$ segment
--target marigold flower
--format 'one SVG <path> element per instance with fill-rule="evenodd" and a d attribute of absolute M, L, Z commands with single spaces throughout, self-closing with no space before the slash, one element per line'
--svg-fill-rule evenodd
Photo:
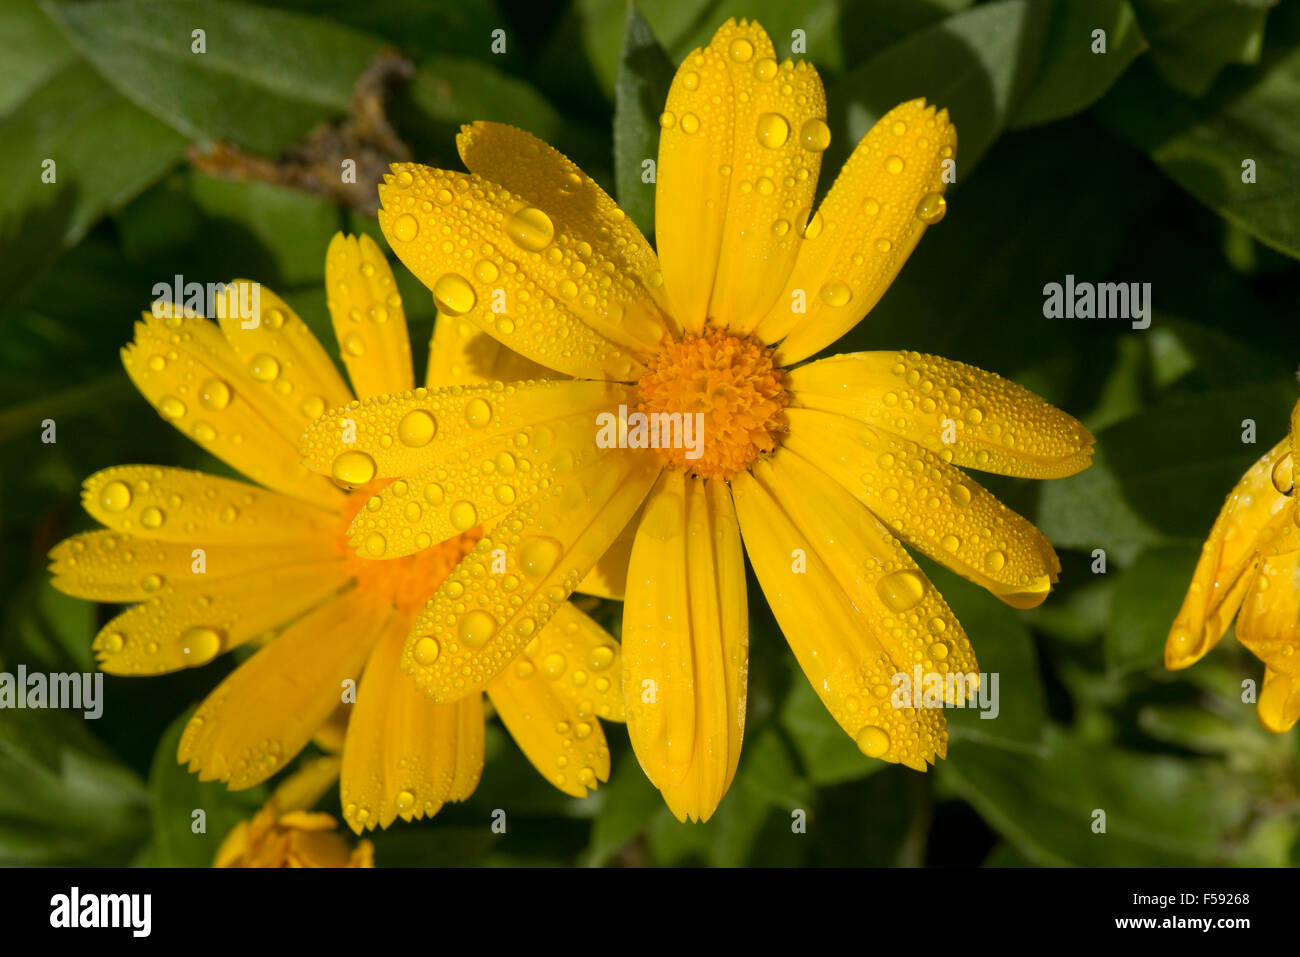
<path fill-rule="evenodd" d="M 778 63 L 771 42 L 758 23 L 729 21 L 678 69 L 662 116 L 656 192 L 657 253 L 608 195 L 563 155 L 529 134 L 501 124 L 475 123 L 457 138 L 469 175 L 401 162 L 381 187 L 380 226 L 399 257 L 431 290 L 443 315 L 469 322 L 541 365 L 574 378 L 382 397 L 327 414 L 309 429 L 302 446 L 310 468 L 336 475 L 345 453 L 362 452 L 378 477 L 400 477 L 433 506 L 413 518 L 387 489 L 352 528 L 374 557 L 403 556 L 473 523 L 486 534 L 420 615 L 402 653 L 402 665 L 436 701 L 455 701 L 493 681 L 598 560 L 625 568 L 624 687 L 630 736 L 641 764 L 678 818 L 709 818 L 735 775 L 744 726 L 747 660 L 746 552 L 797 660 L 829 710 L 866 755 L 922 769 L 947 750 L 942 711 L 890 707 L 890 676 L 918 665 L 941 674 L 975 672 L 976 660 L 963 630 L 897 537 L 1019 608 L 1041 603 L 1060 569 L 1046 537 L 960 471 L 959 466 L 1036 479 L 1068 475 L 1088 466 L 1093 438 L 1080 423 L 1013 383 L 958 362 L 902 351 L 842 355 L 800 364 L 855 325 L 880 298 L 927 227 L 944 216 L 945 171 L 957 139 L 946 112 L 913 100 L 892 110 L 862 139 L 820 207 L 813 206 L 822 153 L 830 141 L 822 83 L 810 64 Z M 420 415 L 437 424 L 427 440 L 406 441 L 403 424 Z M 592 423 L 618 409 L 615 449 Z M 507 577 L 470 571 L 494 553 L 503 556 Z M 697 414 L 704 431 L 698 450 L 678 440 Z M 356 426 L 356 445 L 345 450 L 337 439 L 343 418 Z M 639 413 L 660 426 L 649 440 Z"/>
<path fill-rule="evenodd" d="M 1300 527 L 1300 515 L 1295 496 L 1294 456 L 1300 448 L 1300 402 L 1293 408 L 1289 435 L 1256 462 L 1228 496 L 1205 543 L 1185 600 L 1166 641 L 1165 664 L 1170 669 L 1183 669 L 1195 663 L 1219 642 L 1235 615 L 1237 640 L 1265 664 L 1264 682 L 1258 697 L 1257 712 L 1262 726 L 1277 734 L 1289 730 L 1300 717 Z"/>
<path fill-rule="evenodd" d="M 83 506 L 107 528 L 71 537 L 51 550 L 54 587 L 79 598 L 135 605 L 109 621 L 93 642 L 100 667 L 113 675 L 155 675 L 200 666 L 251 641 L 265 644 L 212 691 L 183 732 L 178 757 L 205 780 L 219 779 L 235 790 L 255 785 L 281 770 L 315 735 L 328 739 L 337 708 L 350 711 L 342 741 L 341 798 L 346 822 L 356 831 L 435 814 L 444 802 L 464 800 L 477 786 L 484 762 L 484 707 L 478 693 L 444 705 L 426 700 L 398 670 L 403 644 L 424 602 L 482 537 L 474 523 L 436 540 L 420 540 L 420 553 L 385 563 L 357 558 L 346 545 L 353 517 L 379 505 L 378 492 L 399 500 L 407 516 L 429 506 L 429 499 L 407 494 L 407 483 L 352 472 L 342 484 L 314 475 L 302 465 L 295 445 L 304 428 L 328 408 L 353 402 L 353 394 L 308 326 L 276 294 L 261 288 L 258 316 L 241 317 L 235 303 L 254 301 L 245 282 L 229 285 L 219 325 L 170 303 L 144 315 L 123 355 L 126 370 L 146 399 L 181 432 L 259 485 L 175 468 L 136 465 L 107 468 L 85 481 Z M 619 644 L 579 609 L 563 602 L 512 668 L 484 687 L 502 720 L 538 770 L 564 792 L 581 797 L 608 777 L 609 754 L 597 717 L 622 721 Z M 325 259 L 329 310 L 353 387 L 361 397 L 412 389 L 414 382 L 406 320 L 392 272 L 375 241 L 338 234 Z M 536 372 L 535 367 L 467 327 L 441 323 L 430 345 L 429 383 L 447 385 Z M 589 681 L 550 680 L 541 667 L 550 654 L 594 661 Z M 353 681 L 355 704 L 344 696 Z"/>

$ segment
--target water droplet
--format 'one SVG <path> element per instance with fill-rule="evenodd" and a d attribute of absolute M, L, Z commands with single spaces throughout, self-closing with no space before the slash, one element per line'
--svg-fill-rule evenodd
<path fill-rule="evenodd" d="M 252 378 L 261 382 L 269 382 L 275 380 L 280 372 L 280 364 L 276 358 L 266 353 L 262 353 L 253 357 L 249 363 L 249 372 Z"/>
<path fill-rule="evenodd" d="M 885 165 L 888 172 L 892 174 L 900 174 L 906 165 L 904 161 L 900 156 L 892 155 L 887 158 Z"/>
<path fill-rule="evenodd" d="M 754 53 L 754 48 L 752 42 L 742 37 L 734 39 L 730 47 L 730 57 L 737 62 L 748 62 L 752 57 Z"/>
<path fill-rule="evenodd" d="M 542 663 L 542 667 L 545 674 L 552 679 L 557 679 L 562 676 L 567 666 L 567 661 L 564 655 L 557 652 L 553 652 L 545 657 Z"/>
<path fill-rule="evenodd" d="M 365 554 L 373 558 L 381 557 L 385 552 L 387 543 L 383 535 L 377 532 L 372 532 L 365 539 L 363 545 L 363 550 Z"/>
<path fill-rule="evenodd" d="M 410 791 L 404 790 L 398 793 L 395 798 L 395 806 L 397 811 L 403 814 L 412 811 L 415 806 L 415 796 Z"/>
<path fill-rule="evenodd" d="M 119 632 L 113 632 L 105 636 L 103 640 L 103 648 L 106 652 L 115 654 L 121 651 L 124 646 L 125 640 L 123 635 Z"/>
<path fill-rule="evenodd" d="M 597 671 L 603 670 L 609 667 L 613 662 L 615 658 L 615 654 L 614 649 L 607 645 L 600 645 L 593 649 L 588 658 L 588 664 L 591 669 Z"/>
<path fill-rule="evenodd" d="M 807 208 L 800 217 L 800 221 L 806 222 L 801 232 L 803 238 L 810 240 L 817 238 L 821 233 L 824 227 L 824 221 L 820 211 L 813 212 Z"/>
<path fill-rule="evenodd" d="M 141 513 L 140 520 L 141 524 L 147 528 L 156 529 L 162 526 L 165 520 L 165 513 L 160 509 L 156 507 L 148 507 Z"/>
<path fill-rule="evenodd" d="M 754 75 L 758 80 L 765 82 L 770 80 L 776 76 L 778 72 L 778 65 L 776 61 L 769 57 L 765 57 L 758 60 L 755 64 L 753 69 Z"/>
<path fill-rule="evenodd" d="M 221 650 L 222 640 L 220 634 L 212 628 L 199 626 L 187 629 L 181 636 L 181 652 L 187 667 L 197 667 L 212 661 Z"/>
<path fill-rule="evenodd" d="M 222 380 L 214 378 L 206 380 L 199 388 L 199 401 L 206 408 L 213 411 L 220 411 L 228 406 L 231 396 L 231 391 L 227 383 Z"/>
<path fill-rule="evenodd" d="M 466 531 L 477 524 L 477 517 L 476 510 L 473 504 L 465 500 L 461 500 L 452 505 L 450 512 L 450 519 L 453 527 L 460 531 Z"/>
<path fill-rule="evenodd" d="M 318 395 L 314 395 L 308 397 L 301 403 L 300 410 L 304 416 L 313 419 L 318 418 L 325 410 L 325 402 L 324 398 Z"/>
<path fill-rule="evenodd" d="M 860 730 L 856 738 L 856 742 L 859 749 L 866 757 L 880 758 L 889 750 L 891 742 L 888 734 L 881 728 L 868 725 Z"/>
<path fill-rule="evenodd" d="M 408 447 L 419 448 L 428 444 L 433 438 L 436 433 L 436 421 L 431 413 L 421 408 L 408 413 L 400 420 L 398 428 L 398 436 L 401 442 Z"/>
<path fill-rule="evenodd" d="M 473 648 L 480 648 L 489 640 L 496 631 L 497 623 L 491 614 L 480 609 L 469 612 L 461 618 L 458 627 L 458 634 L 462 641 Z"/>
<path fill-rule="evenodd" d="M 416 220 L 410 213 L 401 215 L 394 220 L 392 226 L 392 233 L 395 239 L 404 242 L 411 242 L 417 235 L 420 229 Z"/>
<path fill-rule="evenodd" d="M 781 147 L 787 140 L 790 130 L 789 124 L 785 117 L 777 113 L 766 113 L 759 117 L 756 126 L 757 137 L 760 143 L 767 148 L 774 149 Z"/>
<path fill-rule="evenodd" d="M 488 283 L 496 281 L 499 276 L 499 271 L 496 265 L 488 260 L 480 260 L 475 267 L 475 274 L 476 278 L 483 282 Z"/>
<path fill-rule="evenodd" d="M 946 213 L 946 200 L 942 194 L 935 192 L 926 195 L 922 198 L 917 207 L 917 216 L 928 225 L 933 225 L 943 219 Z"/>
<path fill-rule="evenodd" d="M 673 127 L 677 121 L 674 113 L 666 111 L 659 116 L 659 123 L 661 128 L 668 129 Z"/>
<path fill-rule="evenodd" d="M 700 80 L 698 73 L 693 71 L 686 73 L 683 77 L 683 85 L 688 91 L 693 91 L 698 88 Z"/>
<path fill-rule="evenodd" d="M 176 397 L 168 395 L 162 398 L 159 403 L 159 411 L 166 418 L 175 420 L 183 417 L 186 413 L 187 409 L 184 403 Z"/>
<path fill-rule="evenodd" d="M 554 226 L 549 216 L 541 210 L 530 206 L 525 206 L 514 213 L 507 222 L 505 229 L 507 235 L 516 245 L 527 251 L 538 252 L 546 248 L 554 239 Z"/>
<path fill-rule="evenodd" d="M 562 550 L 560 543 L 548 537 L 535 536 L 525 539 L 521 544 L 518 555 L 520 568 L 523 573 L 533 579 L 542 579 L 554 568 Z"/>
<path fill-rule="evenodd" d="M 694 113 L 687 113 L 682 117 L 681 124 L 682 131 L 688 135 L 693 134 L 699 130 L 699 119 Z"/>
<path fill-rule="evenodd" d="M 800 143 L 803 148 L 812 152 L 822 152 L 829 146 L 831 139 L 831 133 L 827 124 L 819 118 L 814 118 L 806 121 L 802 126 L 800 132 Z"/>
<path fill-rule="evenodd" d="M 468 402 L 465 408 L 465 418 L 469 425 L 476 428 L 484 427 L 489 423 L 492 417 L 492 407 L 485 399 L 475 397 Z"/>
<path fill-rule="evenodd" d="M 1001 570 L 1006 565 L 1006 556 L 1001 550 L 993 549 L 986 553 L 984 557 L 984 566 L 987 571 L 995 573 Z"/>
<path fill-rule="evenodd" d="M 823 285 L 820 291 L 820 297 L 825 304 L 834 307 L 841 307 L 847 305 L 851 299 L 852 295 L 850 288 L 843 282 L 835 281 Z"/>
<path fill-rule="evenodd" d="M 112 481 L 103 486 L 99 495 L 99 501 L 102 508 L 109 512 L 121 512 L 126 510 L 130 505 L 132 498 L 130 490 L 123 481 Z"/>
<path fill-rule="evenodd" d="M 899 613 L 904 612 L 916 606 L 924 596 L 926 587 L 924 580 L 919 572 L 909 569 L 904 569 L 885 576 L 877 582 L 877 591 L 882 601 L 893 611 Z"/>
<path fill-rule="evenodd" d="M 463 315 L 473 309 L 477 301 L 475 291 L 468 281 L 456 273 L 448 273 L 441 276 L 435 283 L 433 289 L 433 297 L 440 310 L 450 316 Z"/>
<path fill-rule="evenodd" d="M 341 484 L 354 487 L 366 484 L 374 478 L 377 470 L 375 462 L 368 454 L 358 451 L 347 451 L 336 457 L 332 465 L 332 477 Z"/>
<path fill-rule="evenodd" d="M 418 663 L 426 666 L 432 664 L 438 656 L 440 648 L 436 640 L 429 636 L 422 636 L 415 644 L 413 652 L 415 658 Z"/>

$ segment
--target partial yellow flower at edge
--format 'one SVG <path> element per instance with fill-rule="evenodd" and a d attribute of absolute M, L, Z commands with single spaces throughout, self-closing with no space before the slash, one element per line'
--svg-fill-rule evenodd
<path fill-rule="evenodd" d="M 117 466 L 86 480 L 82 504 L 106 528 L 71 537 L 51 550 L 53 585 L 75 597 L 131 605 L 101 630 L 93 645 L 103 671 L 142 676 L 201 666 L 247 642 L 260 647 L 206 698 L 182 734 L 177 758 L 206 780 L 222 780 L 235 789 L 253 786 L 283 769 L 311 741 L 341 745 L 341 797 L 346 823 L 356 831 L 435 814 L 445 802 L 464 800 L 478 784 L 483 765 L 484 711 L 479 695 L 446 705 L 430 702 L 395 670 L 412 621 L 431 593 L 482 536 L 474 524 L 434 539 L 417 555 L 385 563 L 356 558 L 346 548 L 349 526 L 377 502 L 377 491 L 400 496 L 405 483 L 350 472 L 342 483 L 310 473 L 301 463 L 296 443 L 304 428 L 331 407 L 348 406 L 353 394 L 308 326 L 275 293 L 261 288 L 259 314 L 241 317 L 235 304 L 255 302 L 245 281 L 229 287 L 217 324 L 168 302 L 144 315 L 123 355 L 124 367 L 144 396 L 179 431 L 259 484 L 156 466 Z M 609 776 L 608 748 L 598 719 L 622 720 L 619 644 L 591 619 L 566 603 L 513 670 L 487 687 L 505 724 L 533 764 L 556 787 L 579 798 Z M 337 235 L 326 260 L 330 312 L 352 381 L 365 397 L 414 385 L 405 317 L 391 269 L 373 240 Z M 435 383 L 473 382 L 531 367 L 481 334 L 461 337 L 453 319 L 438 321 L 430 364 Z M 602 671 L 561 674 L 551 677 L 543 662 L 555 654 L 577 662 L 599 659 Z M 348 682 L 357 688 L 355 703 L 344 703 Z"/>
<path fill-rule="evenodd" d="M 945 676 L 975 671 L 970 641 L 895 535 L 1018 608 L 1041 603 L 1060 569 L 1047 539 L 960 471 L 959 466 L 1042 479 L 1073 474 L 1089 465 L 1093 438 L 1081 424 L 1015 384 L 958 362 L 902 351 L 841 356 L 796 365 L 852 327 L 880 298 L 926 229 L 944 216 L 944 167 L 956 154 L 956 133 L 946 114 L 915 100 L 893 109 L 862 139 L 820 208 L 812 207 L 822 154 L 830 138 L 821 83 L 811 66 L 777 61 L 770 40 L 758 24 L 730 21 L 679 67 L 661 119 L 656 216 L 658 254 L 596 183 L 559 152 L 521 130 L 485 122 L 464 128 L 457 142 L 469 174 L 398 163 L 381 188 L 380 226 L 400 259 L 432 290 L 437 303 L 521 354 L 578 380 L 508 383 L 389 396 L 333 413 L 309 428 L 302 447 L 308 467 L 328 475 L 346 451 L 336 438 L 344 414 L 381 475 L 406 480 L 438 513 L 422 522 L 479 521 L 486 536 L 421 613 L 402 653 L 403 666 L 435 700 L 454 701 L 492 682 L 629 525 L 633 526 L 624 615 L 624 687 L 630 735 L 642 766 L 679 819 L 708 819 L 731 783 L 743 735 L 748 648 L 742 542 L 800 664 L 835 718 L 866 755 L 923 769 L 947 747 L 942 711 L 891 707 L 888 677 L 917 665 Z M 675 447 L 640 448 L 628 426 L 629 412 L 702 419 L 704 441 L 697 449 L 678 428 Z M 381 492 L 383 555 L 409 553 L 415 528 Z M 404 420 L 423 415 L 437 422 L 437 434 L 418 449 L 400 441 Z M 474 575 L 493 555 L 504 560 L 504 575 Z"/>
<path fill-rule="evenodd" d="M 1262 726 L 1275 733 L 1287 732 L 1300 718 L 1300 512 L 1296 502 L 1294 456 L 1300 445 L 1300 405 L 1298 401 L 1292 412 L 1290 434 L 1257 461 L 1228 496 L 1205 543 L 1184 603 L 1170 630 L 1165 649 L 1165 665 L 1172 670 L 1190 667 L 1218 643 L 1235 617 L 1237 640 L 1265 663 L 1265 674 L 1256 709 Z"/>
<path fill-rule="evenodd" d="M 240 822 L 224 838 L 213 863 L 217 868 L 287 868 L 298 867 L 321 868 L 355 867 L 374 867 L 374 850 L 370 841 L 362 840 L 353 849 L 336 831 L 337 823 L 331 815 L 308 810 L 336 782 L 339 774 L 338 758 L 326 757 L 311 762 L 285 780 L 267 802 L 250 820 Z"/>

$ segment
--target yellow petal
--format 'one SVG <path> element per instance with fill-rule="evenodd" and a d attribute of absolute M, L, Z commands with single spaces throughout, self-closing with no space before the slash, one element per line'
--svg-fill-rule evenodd
<path fill-rule="evenodd" d="M 945 210 L 943 164 L 954 157 L 956 132 L 945 111 L 926 106 L 923 100 L 915 100 L 896 107 L 879 120 L 856 147 L 809 226 L 784 290 L 755 331 L 764 342 L 783 340 L 776 356 L 783 365 L 790 366 L 832 343 L 861 320 L 878 301 L 895 278 L 931 221 L 935 223 Z M 807 311 L 796 310 L 803 300 Z"/>
<path fill-rule="evenodd" d="M 496 437 L 513 435 L 523 429 L 581 413 L 590 415 L 591 431 L 595 435 L 597 414 L 632 401 L 630 388 L 619 384 L 595 381 L 550 380 L 546 381 L 459 387 L 431 391 L 424 389 L 352 403 L 323 415 L 301 438 L 302 457 L 311 469 L 354 487 L 375 479 L 409 476 L 452 460 L 451 454 Z"/>
<path fill-rule="evenodd" d="M 758 23 L 730 20 L 719 29 L 708 46 L 689 55 L 676 73 L 662 117 L 656 195 L 656 232 L 666 284 L 677 315 L 691 332 L 700 332 L 706 319 L 745 334 L 755 327 L 781 291 L 799 252 L 802 230 L 810 215 L 823 151 L 830 142 L 824 91 L 815 69 L 807 63 L 776 62 L 773 44 Z"/>
<path fill-rule="evenodd" d="M 1035 607 L 1044 600 L 1061 567 L 1049 541 L 1032 525 L 967 476 L 914 443 L 839 415 L 814 410 L 787 408 L 790 431 L 784 445 L 841 484 L 899 536 L 946 567 L 990 591 L 1003 602 L 1017 608 Z"/>
<path fill-rule="evenodd" d="M 368 236 L 345 236 L 341 231 L 333 237 L 326 256 L 326 285 L 328 305 L 341 354 L 358 397 L 408 391 L 415 386 L 406 317 L 391 269 L 380 247 Z M 330 402 L 331 407 L 344 403 Z"/>
<path fill-rule="evenodd" d="M 277 785 L 271 799 L 279 809 L 289 812 L 306 810 L 313 806 L 338 782 L 342 760 L 336 755 L 327 755 L 305 761 L 290 775 Z"/>
<path fill-rule="evenodd" d="M 351 716 L 344 748 L 341 793 L 344 819 L 355 832 L 378 827 L 387 828 L 399 815 L 405 822 L 435 815 L 445 802 L 464 800 L 473 792 L 481 776 L 484 759 L 484 720 L 481 696 L 473 695 L 446 706 L 429 701 L 399 669 L 399 656 L 405 637 L 404 619 L 395 615 L 369 657 Z"/>
<path fill-rule="evenodd" d="M 1275 671 L 1300 678 L 1300 560 L 1300 551 L 1287 554 L 1265 556 L 1260 562 L 1237 616 L 1236 633 L 1238 641 Z"/>
<path fill-rule="evenodd" d="M 581 798 L 610 776 L 609 750 L 598 718 L 621 720 L 623 714 L 620 655 L 617 642 L 583 613 L 566 602 L 517 659 L 488 685 L 488 693 L 497 712 L 524 754 L 544 777 L 562 791 Z"/>
<path fill-rule="evenodd" d="M 557 371 L 586 378 L 631 379 L 645 371 L 639 357 L 655 349 L 663 333 L 663 324 L 645 319 L 645 302 L 637 298 L 635 278 L 617 275 L 616 264 L 595 247 L 566 231 L 546 213 L 513 193 L 478 177 L 412 164 L 396 164 L 380 189 L 379 221 L 391 246 L 407 267 L 432 291 L 441 314 L 465 317 L 516 352 Z"/>
<path fill-rule="evenodd" d="M 637 313 L 642 319 L 660 326 L 663 335 L 680 333 L 680 328 L 666 311 L 666 299 L 662 296 L 663 279 L 654 250 L 631 219 L 599 185 L 563 154 L 532 134 L 509 125 L 490 122 L 476 122 L 462 128 L 456 143 L 467 170 L 516 194 L 534 206 L 546 211 L 559 231 L 571 236 L 580 244 L 585 242 L 614 266 L 614 275 L 632 279 L 636 285 L 631 291 L 631 300 L 642 304 Z"/>
<path fill-rule="evenodd" d="M 430 389 L 459 385 L 476 385 L 497 381 L 509 382 L 560 377 L 556 373 L 515 353 L 462 317 L 438 315 L 430 343 L 426 385 Z"/>
<path fill-rule="evenodd" d="M 798 367 L 788 373 L 793 404 L 847 416 L 912 441 L 958 466 L 1000 474 L 1043 479 L 1072 475 L 1090 465 L 1094 438 L 1081 423 L 1017 384 L 964 363 L 919 353 L 888 351 L 837 355 Z"/>
<path fill-rule="evenodd" d="M 165 583 L 145 601 L 114 617 L 98 634 L 93 644 L 101 670 L 111 674 L 160 674 L 203 665 L 226 652 L 285 624 L 334 595 L 347 581 L 345 562 L 335 557 L 278 568 L 272 576 L 258 569 L 201 585 Z"/>
<path fill-rule="evenodd" d="M 199 773 L 201 780 L 222 780 L 233 790 L 253 786 L 275 773 L 297 754 L 341 700 L 343 680 L 356 679 L 385 619 L 380 605 L 363 601 L 355 596 L 324 604 L 305 616 L 230 674 L 204 702 L 183 731 L 177 759 Z"/>
<path fill-rule="evenodd" d="M 679 820 L 709 820 L 730 785 L 739 760 L 745 720 L 748 637 L 744 559 L 730 493 L 722 481 L 685 477 L 681 471 L 665 470 L 646 505 L 631 554 L 623 629 L 625 692 L 629 735 L 640 764 Z"/>
<path fill-rule="evenodd" d="M 246 545 L 277 543 L 299 543 L 305 540 L 329 540 L 340 531 L 338 515 L 296 499 L 241 482 L 178 468 L 133 465 L 109 467 L 94 474 L 83 482 L 82 504 L 88 513 L 111 529 L 147 539 L 208 545 Z"/>
<path fill-rule="evenodd" d="M 1287 507 L 1291 500 L 1273 487 L 1272 475 L 1275 465 L 1289 450 L 1289 440 L 1283 440 L 1255 463 L 1228 496 L 1203 547 L 1190 587 L 1166 641 L 1165 666 L 1171 669 L 1181 669 L 1193 664 L 1218 643 L 1241 604 L 1259 561 L 1261 549 L 1271 544 L 1293 512 Z"/>
<path fill-rule="evenodd" d="M 295 441 L 308 421 L 327 407 L 325 399 L 309 402 L 305 394 L 294 404 L 276 394 L 274 389 L 255 379 L 215 323 L 189 315 L 158 318 L 145 313 L 144 321 L 136 324 L 134 341 L 122 350 L 123 366 L 141 393 L 168 422 L 205 449 L 258 483 L 329 508 L 337 508 L 343 497 L 336 487 L 302 467 Z M 273 365 L 263 360 L 257 366 L 265 375 Z M 292 327 L 291 313 L 284 307 L 285 324 Z M 293 340 L 302 347 L 304 340 L 296 336 Z"/>
<path fill-rule="evenodd" d="M 1275 733 L 1284 733 L 1293 727 L 1300 716 L 1300 678 L 1295 673 L 1284 674 L 1267 667 L 1263 685 L 1260 693 L 1257 710 L 1260 722 L 1268 730 Z"/>
<path fill-rule="evenodd" d="M 635 533 L 640 521 L 639 511 L 632 518 L 600 559 L 575 590 L 580 593 L 620 601 L 624 599 L 628 566 Z"/>
<path fill-rule="evenodd" d="M 613 450 L 586 468 L 554 477 L 549 494 L 531 500 L 504 517 L 446 579 L 416 621 L 402 654 L 402 666 L 434 700 L 451 701 L 482 689 L 515 659 L 603 554 L 647 495 L 660 467 L 652 455 L 630 450 Z"/>
<path fill-rule="evenodd" d="M 225 293 L 227 305 L 218 321 L 223 334 L 244 367 L 248 387 L 261 397 L 259 406 L 278 406 L 299 431 L 324 410 L 350 401 L 353 397 L 326 351 L 310 329 L 282 298 L 262 286 L 258 296 L 260 307 L 256 323 L 250 329 L 233 306 L 247 296 L 240 287 L 255 285 L 246 280 L 237 280 L 227 286 Z"/>
<path fill-rule="evenodd" d="M 437 464 L 387 485 L 356 516 L 349 531 L 351 544 L 366 558 L 392 558 L 416 552 L 475 527 L 487 525 L 531 499 L 548 493 L 556 475 L 582 468 L 607 453 L 597 445 L 596 416 L 590 409 L 496 435 L 463 447 L 455 457 L 445 457 Z"/>
<path fill-rule="evenodd" d="M 866 755 L 922 770 L 946 753 L 946 725 L 941 708 L 894 706 L 895 676 L 927 661 L 955 675 L 975 668 L 968 641 L 940 597 L 885 528 L 838 485 L 784 450 L 733 481 L 733 493 L 746 551 L 771 608 L 804 673 L 834 718 Z M 950 648 L 948 660 L 929 648 L 937 641 Z M 935 617 L 947 625 L 936 632 L 929 624 Z"/>
<path fill-rule="evenodd" d="M 201 557 L 195 554 L 195 542 L 148 541 L 108 529 L 74 535 L 50 550 L 52 585 L 66 594 L 94 601 L 123 603 L 147 600 L 165 584 L 202 590 L 206 583 L 252 572 L 268 573 L 283 566 L 321 559 L 323 542 L 318 538 L 285 545 L 203 545 Z"/>

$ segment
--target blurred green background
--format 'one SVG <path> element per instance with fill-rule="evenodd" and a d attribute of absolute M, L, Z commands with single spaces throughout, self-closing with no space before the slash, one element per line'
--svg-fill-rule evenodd
<path fill-rule="evenodd" d="M 1163 640 L 1222 499 L 1245 468 L 1285 432 L 1300 349 L 1300 5 L 1253 0 L 649 0 L 630 13 L 624 1 L 409 3 L 404 0 L 280 0 L 259 4 L 189 0 L 5 0 L 0 5 L 0 597 L 0 669 L 90 670 L 90 637 L 115 610 L 65 598 L 48 587 L 44 554 L 62 536 L 91 526 L 77 502 L 81 479 L 110 464 L 141 462 L 218 469 L 135 394 L 117 357 L 156 281 L 257 279 L 284 295 L 335 352 L 321 287 L 326 243 L 337 228 L 379 234 L 367 214 L 335 194 L 265 181 L 332 154 L 303 148 L 311 132 L 347 116 L 357 79 L 387 43 L 416 68 L 386 104 L 396 134 L 422 163 L 459 167 L 452 136 L 461 122 L 508 121 L 544 137 L 584 166 L 650 231 L 653 187 L 640 182 L 641 160 L 656 156 L 657 117 L 673 66 L 730 15 L 760 19 L 784 57 L 798 29 L 827 85 L 834 136 L 822 188 L 873 119 L 898 101 L 922 95 L 950 109 L 961 137 L 947 220 L 930 232 L 879 307 L 834 350 L 913 348 L 972 363 L 1019 381 L 1084 420 L 1099 437 L 1097 464 L 1076 478 L 1042 484 L 983 478 L 1057 543 L 1065 572 L 1045 605 L 1024 614 L 927 565 L 972 638 L 983 670 L 1001 674 L 999 719 L 950 712 L 951 754 L 927 775 L 864 758 L 817 702 L 751 581 L 750 711 L 739 775 L 708 825 L 678 825 L 639 771 L 622 728 L 610 727 L 613 782 L 582 802 L 550 789 L 494 722 L 483 781 L 471 801 L 375 838 L 381 864 L 1292 865 L 1300 863 L 1300 734 L 1269 736 L 1240 696 L 1243 679 L 1262 680 L 1262 666 L 1228 639 L 1197 667 L 1173 676 L 1161 668 Z M 225 830 L 266 796 L 199 784 L 173 762 L 180 720 L 236 663 L 229 657 L 199 670 L 156 679 L 105 679 L 109 705 L 97 723 L 63 711 L 0 711 L 0 864 L 208 864 Z M 1086 281 L 1151 282 L 1155 317 L 1145 332 L 1115 320 L 1044 320 L 1042 287 L 1069 274 Z M 188 151 L 220 142 L 267 162 L 260 179 L 219 179 L 197 169 Z M 435 315 L 430 295 L 397 265 L 419 364 Z M 486 823 L 498 806 L 510 809 L 511 833 L 493 836 Z M 193 807 L 208 809 L 209 834 L 189 833 Z M 45 418 L 57 420 L 57 444 L 40 443 Z M 1242 443 L 1242 420 L 1257 422 L 1258 445 Z M 206 30 L 207 54 L 190 53 L 195 28 Z M 792 833 L 792 811 L 807 811 L 807 833 Z M 57 161 L 57 183 L 41 182 L 44 159 Z M 1107 833 L 1092 833 L 1093 809 L 1107 812 Z M 1106 574 L 1093 574 L 1093 549 L 1106 550 Z M 1257 182 L 1242 184 L 1243 160 L 1255 160 Z M 492 52 L 493 30 L 505 30 L 506 53 Z M 1091 52 L 1096 29 L 1106 32 L 1106 53 Z M 616 629 L 616 604 L 598 611 Z"/>

